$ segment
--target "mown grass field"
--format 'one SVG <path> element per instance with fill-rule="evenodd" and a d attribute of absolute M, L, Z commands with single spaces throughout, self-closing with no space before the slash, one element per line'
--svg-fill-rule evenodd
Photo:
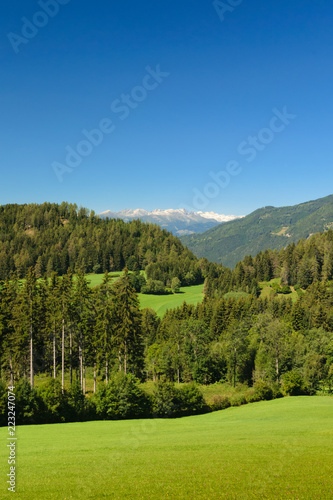
<path fill-rule="evenodd" d="M 296 302 L 299 298 L 297 293 L 294 288 L 295 287 L 290 287 L 291 289 L 291 293 L 285 295 L 281 293 L 277 294 L 278 295 L 275 294 L 273 288 L 270 286 L 275 283 L 276 283 L 281 286 L 281 278 L 275 278 L 268 282 L 260 282 L 259 284 L 261 288 L 261 292 L 260 294 L 261 298 L 268 298 L 273 296 L 280 297 L 284 297 L 291 298 L 293 302 Z"/>
<path fill-rule="evenodd" d="M 6 491 L 7 456 L 6 447 L 7 429 L 1 428 L 1 476 L 0 495 L 2 499 L 14 498 L 18 500 L 121 499 L 251 499 L 308 500 L 333 498 L 333 397 L 290 397 L 268 402 L 261 402 L 204 415 L 172 420 L 111 421 L 33 426 L 23 426 L 17 430 L 17 489 L 15 494 Z"/>
<path fill-rule="evenodd" d="M 178 293 L 167 295 L 158 295 L 138 294 L 140 302 L 141 308 L 149 307 L 156 311 L 156 312 L 159 317 L 163 317 L 167 309 L 175 308 L 181 306 L 184 301 L 188 304 L 195 304 L 202 302 L 203 298 L 203 284 L 199 285 L 184 287 L 180 287 L 180 293 Z"/>
<path fill-rule="evenodd" d="M 189 304 L 193 304 L 195 305 L 203 300 L 203 284 L 180 288 L 180 293 L 165 295 L 138 294 L 141 308 L 145 308 L 148 307 L 153 309 L 159 317 L 163 317 L 167 309 L 178 307 L 182 305 L 184 301 Z M 103 279 L 103 274 L 90 274 L 85 276 L 90 283 L 91 288 L 100 284 L 101 284 Z M 111 278 L 116 279 L 123 274 L 121 272 L 110 273 Z"/>

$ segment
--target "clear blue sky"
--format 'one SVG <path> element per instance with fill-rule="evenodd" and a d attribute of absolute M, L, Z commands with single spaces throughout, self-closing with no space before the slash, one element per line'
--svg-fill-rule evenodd
<path fill-rule="evenodd" d="M 1 69 L 1 204 L 66 200 L 99 211 L 141 207 L 146 209 L 187 207 L 232 214 L 246 214 L 259 207 L 267 205 L 282 206 L 318 198 L 333 193 L 333 4 L 326 0 L 256 0 L 230 1 L 235 7 L 219 15 L 211 1 L 180 0 L 106 1 L 72 0 L 46 1 L 17 0 L 0 4 L 1 43 L 0 47 Z M 233 172 L 229 179 L 220 186 L 209 175 L 227 170 Z M 82 131 L 90 131 L 102 125 L 103 131 L 87 140 Z M 84 155 L 66 158 L 68 147 L 81 150 Z M 273 119 L 276 113 L 284 112 L 295 118 Z M 68 169 L 61 175 L 59 163 Z M 52 166 L 58 161 L 57 176 Z M 157 69 L 163 76 L 152 76 Z"/>

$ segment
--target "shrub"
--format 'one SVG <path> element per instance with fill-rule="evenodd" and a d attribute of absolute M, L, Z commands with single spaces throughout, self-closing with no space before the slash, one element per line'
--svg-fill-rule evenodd
<path fill-rule="evenodd" d="M 86 415 L 86 407 L 89 400 L 85 397 L 81 387 L 80 383 L 77 379 L 70 388 L 67 393 L 68 411 L 68 419 L 72 421 L 80 421 L 85 419 Z"/>
<path fill-rule="evenodd" d="M 210 407 L 212 411 L 222 410 L 227 408 L 231 406 L 229 398 L 227 396 L 215 395 L 214 395 L 211 401 L 210 406 Z"/>
<path fill-rule="evenodd" d="M 96 411 L 98 416 L 104 419 L 108 419 L 113 420 L 122 419 L 143 418 L 151 415 L 151 404 L 149 396 L 138 386 L 138 380 L 131 374 L 118 373 L 114 375 L 108 384 L 99 387 L 93 400 L 96 406 Z"/>
<path fill-rule="evenodd" d="M 45 406 L 43 416 L 43 421 L 48 423 L 59 422 L 63 422 L 68 421 L 70 414 L 70 408 L 68 404 L 67 396 L 66 392 L 62 393 L 62 389 L 60 381 L 56 379 L 52 378 L 46 382 L 46 384 L 39 389 L 38 392 L 39 397 L 43 400 Z"/>
<path fill-rule="evenodd" d="M 201 414 L 209 411 L 209 408 L 205 402 L 203 395 L 199 389 L 193 384 L 185 385 L 179 389 L 180 393 L 180 397 L 181 403 L 180 413 L 182 416 L 191 415 Z"/>
<path fill-rule="evenodd" d="M 42 399 L 37 392 L 35 388 L 31 387 L 30 383 L 27 380 L 23 379 L 16 384 L 15 389 L 15 393 L 16 401 L 15 399 L 16 413 L 16 424 L 22 425 L 27 424 L 37 424 L 43 422 L 43 416 L 45 413 L 45 405 Z"/>
<path fill-rule="evenodd" d="M 246 404 L 247 402 L 246 398 L 244 394 L 239 394 L 233 396 L 230 401 L 231 406 L 240 406 Z"/>
<path fill-rule="evenodd" d="M 0 380 L 0 426 L 4 426 L 8 423 L 7 420 L 7 415 L 8 415 L 7 411 L 8 405 L 7 407 L 8 399 L 8 392 L 7 388 L 4 383 Z"/>
<path fill-rule="evenodd" d="M 157 383 L 156 388 L 153 394 L 153 413 L 155 417 L 170 418 L 200 414 L 210 411 L 209 407 L 205 402 L 202 394 L 198 388 L 193 384 L 187 384 L 178 389 L 172 382 L 161 381 Z"/>
<path fill-rule="evenodd" d="M 253 387 L 255 392 L 255 396 L 256 394 L 259 400 L 269 400 L 273 399 L 273 391 L 271 385 L 266 382 L 262 380 L 259 380 L 254 383 Z"/>
<path fill-rule="evenodd" d="M 163 418 L 167 418 L 179 416 L 180 412 L 181 404 L 181 395 L 179 390 L 175 387 L 174 383 L 170 382 L 163 381 L 159 381 L 156 385 L 153 395 L 153 412 L 154 416 Z"/>
<path fill-rule="evenodd" d="M 309 393 L 306 387 L 303 379 L 300 373 L 294 370 L 285 373 L 283 377 L 283 381 L 282 386 L 285 394 L 292 396 L 304 395 Z"/>

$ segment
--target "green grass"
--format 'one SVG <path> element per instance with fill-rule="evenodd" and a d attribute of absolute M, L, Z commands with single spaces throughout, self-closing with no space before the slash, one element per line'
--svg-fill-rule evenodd
<path fill-rule="evenodd" d="M 265 298 L 269 298 L 274 296 L 278 297 L 291 298 L 294 303 L 298 300 L 298 295 L 294 288 L 295 287 L 290 287 L 292 292 L 288 294 L 284 294 L 280 293 L 276 294 L 271 286 L 271 284 L 276 283 L 280 285 L 281 287 L 281 278 L 275 278 L 267 282 L 259 282 L 261 289 L 260 297 L 264 299 Z"/>
<path fill-rule="evenodd" d="M 102 284 L 104 274 L 86 274 L 85 276 L 89 283 L 90 288 Z M 123 274 L 123 270 L 118 272 L 110 272 L 109 275 L 111 278 L 111 282 L 115 281 L 115 280 Z"/>
<path fill-rule="evenodd" d="M 167 309 L 178 307 L 182 305 L 184 301 L 188 304 L 195 304 L 202 302 L 203 298 L 203 284 L 198 285 L 180 288 L 180 293 L 173 294 L 167 295 L 160 295 L 138 294 L 140 302 L 141 308 L 149 307 L 156 311 L 157 315 L 162 318 Z"/>
<path fill-rule="evenodd" d="M 204 415 L 172 420 L 109 421 L 20 427 L 17 431 L 17 487 L 15 495 L 6 491 L 7 458 L 6 445 L 7 429 L 0 429 L 2 445 L 0 449 L 1 471 L 0 497 L 32 500 L 67 499 L 162 499 L 254 499 L 305 500 L 333 498 L 333 397 L 291 397 L 267 402 L 261 402 Z"/>
<path fill-rule="evenodd" d="M 159 295 L 143 294 L 139 293 L 138 295 L 140 302 L 141 308 L 149 307 L 156 311 L 156 312 L 159 317 L 163 317 L 163 316 L 167 309 L 175 308 L 182 305 L 184 301 L 190 304 L 195 304 L 202 302 L 203 298 L 203 285 L 204 284 L 180 288 L 180 293 L 167 295 Z M 86 277 L 91 287 L 101 284 L 103 279 L 104 274 L 88 274 Z M 114 273 L 109 273 L 114 280 L 123 274 L 123 272 L 112 272 Z"/>

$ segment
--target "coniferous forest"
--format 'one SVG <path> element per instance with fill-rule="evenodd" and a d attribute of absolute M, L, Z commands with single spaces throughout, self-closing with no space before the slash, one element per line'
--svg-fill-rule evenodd
<path fill-rule="evenodd" d="M 42 205 L 9 205 L 0 207 L 0 271 L 0 333 L 1 379 L 17 387 L 19 424 L 101 418 L 132 418 L 146 416 L 178 416 L 225 408 L 231 403 L 223 398 L 208 407 L 195 384 L 207 385 L 223 381 L 232 385 L 243 384 L 252 389 L 247 398 L 240 398 L 236 404 L 290 394 L 314 394 L 318 391 L 331 391 L 333 373 L 333 231 L 322 233 L 278 251 L 267 250 L 253 257 L 248 256 L 232 270 L 196 257 L 175 237 L 157 226 L 136 221 L 102 220 L 85 209 L 64 203 L 60 205 L 46 203 Z M 203 303 L 169 309 L 161 319 L 152 308 L 141 309 L 137 293 L 159 285 L 167 291 L 176 278 L 183 286 L 205 282 Z M 103 282 L 94 288 L 88 287 L 87 272 L 105 272 Z M 144 393 L 139 383 L 154 381 L 157 386 L 153 394 Z M 93 394 L 86 395 L 87 371 L 93 374 L 94 383 Z M 35 389 L 35 377 L 43 374 L 49 376 L 47 384 Z M 5 386 L 1 383 L 1 411 L 3 415 Z M 108 273 L 113 270 L 119 271 L 119 278 L 112 281 Z M 268 282 L 269 294 L 262 294 L 263 282 Z M 187 384 L 177 388 L 175 382 Z"/>

